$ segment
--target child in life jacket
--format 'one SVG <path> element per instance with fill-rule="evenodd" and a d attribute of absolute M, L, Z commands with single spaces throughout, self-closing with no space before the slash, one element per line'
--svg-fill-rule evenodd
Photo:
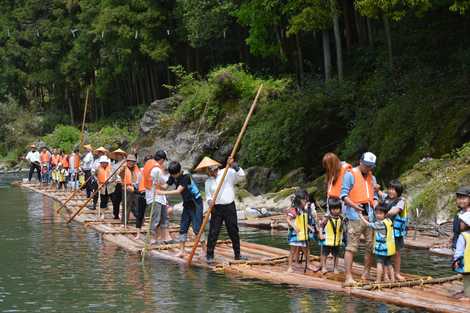
<path fill-rule="evenodd" d="M 85 174 L 83 170 L 80 169 L 78 173 L 78 178 L 79 188 L 82 189 L 85 187 L 85 182 L 86 182 L 85 178 Z"/>
<path fill-rule="evenodd" d="M 451 240 L 452 249 L 455 250 L 457 241 L 461 231 L 460 228 L 460 220 L 459 215 L 460 215 L 466 212 L 470 212 L 470 186 L 460 186 L 456 192 L 456 204 L 458 208 L 458 211 L 454 218 L 453 223 L 453 236 Z"/>
<path fill-rule="evenodd" d="M 341 214 L 342 204 L 340 199 L 336 198 L 328 198 L 328 206 L 330 214 L 325 216 L 320 225 L 320 240 L 321 254 L 320 258 L 321 262 L 321 270 L 322 274 L 328 273 L 327 266 L 327 257 L 331 254 L 333 257 L 333 271 L 337 274 L 337 263 L 340 250 L 343 240 L 343 218 Z"/>
<path fill-rule="evenodd" d="M 309 265 L 309 242 L 314 239 L 316 231 L 315 224 L 315 214 L 314 209 L 308 201 L 309 196 L 307 192 L 303 190 L 298 190 L 294 195 L 292 203 L 292 208 L 289 209 L 287 214 L 288 232 L 288 240 L 290 248 L 290 252 L 288 260 L 288 267 L 287 272 L 293 272 L 292 266 L 293 262 L 298 259 L 300 252 L 302 252 L 306 262 L 306 269 L 309 269 L 313 271 L 319 270 Z"/>
<path fill-rule="evenodd" d="M 393 267 L 391 263 L 391 260 L 396 251 L 393 227 L 393 223 L 390 218 L 386 217 L 387 209 L 380 205 L 375 208 L 375 213 L 376 221 L 371 223 L 361 215 L 361 220 L 374 230 L 374 252 L 377 264 L 377 274 L 376 283 L 381 283 L 383 274 L 384 281 L 395 281 L 395 276 Z"/>
<path fill-rule="evenodd" d="M 56 189 L 58 186 L 58 170 L 57 166 L 53 168 L 51 172 L 52 186 L 54 186 Z"/>
<path fill-rule="evenodd" d="M 463 274 L 464 283 L 463 298 L 460 299 L 470 301 L 470 212 L 466 212 L 459 215 L 460 227 L 461 232 L 457 240 L 455 252 L 453 258 L 452 269 L 457 272 Z"/>
<path fill-rule="evenodd" d="M 390 218 L 393 223 L 393 228 L 395 240 L 395 244 L 396 252 L 393 258 L 395 277 L 397 280 L 402 281 L 406 279 L 400 274 L 401 270 L 401 255 L 400 251 L 404 246 L 404 239 L 407 233 L 408 217 L 406 202 L 403 196 L 403 186 L 399 180 L 391 180 L 388 186 L 387 192 L 377 191 L 381 200 L 382 205 L 387 211 L 386 217 Z"/>
<path fill-rule="evenodd" d="M 68 173 L 66 169 L 64 168 L 63 167 L 61 163 L 59 163 L 57 167 L 57 174 L 56 172 L 57 178 L 57 189 L 59 190 L 63 188 L 65 191 L 66 187 L 67 177 Z"/>

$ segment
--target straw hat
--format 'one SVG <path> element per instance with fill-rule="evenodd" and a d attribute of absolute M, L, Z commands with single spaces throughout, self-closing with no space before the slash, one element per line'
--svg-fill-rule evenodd
<path fill-rule="evenodd" d="M 88 150 L 92 150 L 92 146 L 89 144 L 87 144 L 83 146 L 84 148 Z"/>
<path fill-rule="evenodd" d="M 31 144 L 30 147 L 31 148 L 36 148 L 36 145 L 35 144 Z"/>
<path fill-rule="evenodd" d="M 114 151 L 110 154 L 110 156 L 112 159 L 116 159 L 118 155 L 123 155 L 121 156 L 126 157 L 127 155 L 127 153 L 121 149 L 118 149 Z"/>
<path fill-rule="evenodd" d="M 96 149 L 95 152 L 102 152 L 106 154 L 106 153 L 110 153 L 109 152 L 106 148 L 102 147 L 100 147 Z"/>
<path fill-rule="evenodd" d="M 200 163 L 199 163 L 195 169 L 195 171 L 199 171 L 205 169 L 209 167 L 214 166 L 220 167 L 221 165 L 220 163 L 208 157 L 204 157 Z"/>

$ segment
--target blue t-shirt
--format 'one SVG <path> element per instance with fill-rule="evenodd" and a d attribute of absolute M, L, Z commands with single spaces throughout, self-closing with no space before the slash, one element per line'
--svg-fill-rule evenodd
<path fill-rule="evenodd" d="M 342 199 L 348 196 L 350 192 L 354 185 L 354 177 L 352 173 L 348 171 L 344 175 L 343 180 L 340 197 Z M 354 208 L 352 208 L 345 203 L 344 202 L 343 213 L 349 220 L 360 220 L 360 216 Z M 375 219 L 373 208 L 367 208 L 368 213 L 369 221 L 374 221 Z M 378 195 L 374 191 L 374 199 L 378 200 Z M 377 179 L 373 175 L 373 184 L 375 184 Z"/>

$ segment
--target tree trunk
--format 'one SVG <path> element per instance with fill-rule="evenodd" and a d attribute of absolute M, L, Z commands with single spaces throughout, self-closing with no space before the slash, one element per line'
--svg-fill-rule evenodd
<path fill-rule="evenodd" d="M 388 17 L 384 14 L 383 15 L 383 19 L 386 37 L 388 53 L 389 61 L 389 69 L 392 70 L 393 68 L 393 61 L 392 42 L 390 25 Z"/>
<path fill-rule="evenodd" d="M 73 109 L 72 100 L 69 93 L 69 90 L 66 86 L 65 91 L 65 97 L 68 104 L 69 111 L 70 117 L 70 122 L 72 126 L 74 123 L 74 116 Z"/>
<path fill-rule="evenodd" d="M 354 8 L 354 17 L 355 21 L 356 31 L 358 35 L 358 39 L 359 43 L 361 46 L 365 46 L 366 45 L 367 37 L 366 31 L 364 25 L 364 20 L 363 18 L 358 11 Z"/>
<path fill-rule="evenodd" d="M 343 81 L 343 66 L 342 49 L 342 45 L 340 31 L 339 18 L 337 12 L 336 4 L 335 1 L 337 0 L 330 0 L 330 4 L 333 16 L 333 24 L 335 40 L 336 51 L 337 65 L 338 75 L 338 79 L 339 81 Z"/>
<path fill-rule="evenodd" d="M 296 42 L 297 55 L 298 69 L 298 73 L 299 85 L 302 85 L 303 81 L 304 75 L 303 58 L 302 51 L 300 43 L 300 37 L 298 33 L 297 32 L 295 36 Z"/>
<path fill-rule="evenodd" d="M 327 81 L 331 79 L 331 59 L 330 42 L 328 30 L 323 30 L 322 34 L 323 50 L 324 59 L 324 63 L 325 81 Z"/>
<path fill-rule="evenodd" d="M 352 47 L 354 42 L 353 18 L 352 19 L 350 0 L 342 0 L 342 8 L 344 20 L 345 33 L 346 43 L 346 47 L 349 51 Z"/>
<path fill-rule="evenodd" d="M 373 37 L 371 21 L 370 18 L 367 17 L 366 19 L 367 23 L 368 39 L 368 40 L 370 47 L 374 47 Z"/>

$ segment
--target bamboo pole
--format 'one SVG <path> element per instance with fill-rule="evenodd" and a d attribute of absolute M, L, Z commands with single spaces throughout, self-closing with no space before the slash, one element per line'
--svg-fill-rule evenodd
<path fill-rule="evenodd" d="M 80 191 L 81 191 L 80 187 L 79 189 L 75 190 L 62 204 L 56 211 L 56 214 L 59 214 L 62 209 L 63 208 L 65 207 L 67 203 L 71 201 L 74 196 Z M 86 180 L 85 185 L 86 185 L 91 178 L 93 176 L 91 176 Z"/>
<path fill-rule="evenodd" d="M 370 284 L 365 285 L 359 288 L 365 290 L 372 290 L 386 288 L 409 287 L 425 285 L 440 284 L 463 279 L 462 278 L 462 275 L 458 274 L 459 275 L 448 276 L 450 277 L 435 278 L 429 277 L 421 279 L 408 281 L 384 283 Z"/>
<path fill-rule="evenodd" d="M 126 162 L 122 162 L 111 174 L 101 186 L 95 190 L 91 197 L 86 200 L 82 205 L 70 218 L 67 222 L 68 225 L 83 209 L 93 198 L 98 192 L 100 192 L 103 187 L 106 186 L 109 181 L 119 170 L 125 163 Z"/>
<path fill-rule="evenodd" d="M 84 129 L 86 117 L 88 104 L 89 96 L 89 91 L 90 87 L 87 88 L 85 103 L 84 112 L 82 122 L 81 132 L 80 137 L 80 144 L 79 149 L 82 149 L 83 145 L 84 135 Z"/>
<path fill-rule="evenodd" d="M 195 241 L 188 259 L 188 265 L 191 265 L 193 257 L 199 244 L 200 240 L 208 221 L 211 213 L 215 205 L 216 200 L 223 184 L 229 168 L 230 166 L 229 162 L 227 162 L 223 174 L 214 194 L 212 203 L 209 208 L 205 215 L 204 219 L 199 232 L 196 237 Z M 257 104 L 259 96 L 264 85 L 260 85 L 254 100 L 252 104 L 249 112 L 247 116 L 230 155 L 230 159 L 234 159 L 249 122 L 253 114 Z"/>

